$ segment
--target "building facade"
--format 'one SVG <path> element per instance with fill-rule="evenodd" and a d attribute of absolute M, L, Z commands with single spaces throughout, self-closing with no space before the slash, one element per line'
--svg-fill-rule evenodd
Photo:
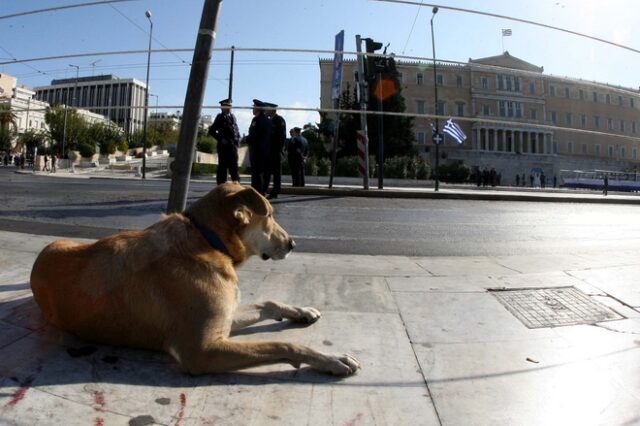
<path fill-rule="evenodd" d="M 448 117 L 452 117 L 462 128 L 468 139 L 461 146 L 447 141 L 440 148 L 441 161 L 460 160 L 471 167 L 494 168 L 503 175 L 503 184 L 515 183 L 515 175 L 530 174 L 532 170 L 541 170 L 547 176 L 557 176 L 561 170 L 640 170 L 640 93 L 636 90 L 580 80 L 545 75 L 542 68 L 512 56 L 506 52 L 498 56 L 469 60 L 467 64 L 436 64 L 435 84 L 432 63 L 396 63 L 401 82 L 401 93 L 404 98 L 408 113 L 414 115 L 414 132 L 419 150 L 433 162 L 435 154 L 431 140 L 431 124 L 435 121 L 433 115 L 440 116 L 439 129 Z M 321 108 L 331 108 L 331 88 L 332 60 L 321 60 Z M 350 78 L 352 88 L 356 61 L 345 61 L 343 82 Z M 438 103 L 434 102 L 435 85 L 437 85 Z"/>
<path fill-rule="evenodd" d="M 97 114 L 103 115 L 124 129 L 125 133 L 130 134 L 138 130 L 142 130 L 144 126 L 146 84 L 135 79 L 121 79 L 112 75 L 95 76 L 52 80 L 51 85 L 35 88 L 37 99 L 52 104 L 56 103 L 73 107 L 82 108 Z"/>
<path fill-rule="evenodd" d="M 48 132 L 48 127 L 45 121 L 45 115 L 48 105 L 47 103 L 40 101 L 35 98 L 35 91 L 29 89 L 24 86 L 18 86 L 16 78 L 6 74 L 0 74 L 0 103 L 9 104 L 11 112 L 15 115 L 15 124 L 16 136 L 23 134 L 27 131 Z"/>

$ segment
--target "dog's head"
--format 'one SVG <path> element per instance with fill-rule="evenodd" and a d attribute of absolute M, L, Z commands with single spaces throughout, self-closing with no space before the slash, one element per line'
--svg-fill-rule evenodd
<path fill-rule="evenodd" d="M 295 248 L 295 243 L 285 230 L 276 222 L 273 216 L 273 208 L 267 199 L 252 188 L 233 183 L 225 183 L 216 187 L 208 194 L 193 205 L 187 212 L 201 223 L 215 231 L 227 245 L 241 243 L 245 256 L 258 255 L 264 260 L 271 259 L 278 260 L 283 259 Z M 233 251 L 233 246 L 227 248 Z"/>

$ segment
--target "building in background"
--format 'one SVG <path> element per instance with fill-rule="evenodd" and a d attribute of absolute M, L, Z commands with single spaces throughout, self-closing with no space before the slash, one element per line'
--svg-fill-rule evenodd
<path fill-rule="evenodd" d="M 419 115 L 427 114 L 451 117 L 461 126 L 468 138 L 461 146 L 447 141 L 440 149 L 441 161 L 460 160 L 471 167 L 494 168 L 501 173 L 505 184 L 514 183 L 515 175 L 530 174 L 532 170 L 541 170 L 548 176 L 555 176 L 563 169 L 638 170 L 640 165 L 640 95 L 637 90 L 582 80 L 544 75 L 542 68 L 505 53 L 498 56 L 469 60 L 467 64 L 438 63 L 436 67 L 436 83 L 438 87 L 438 106 L 434 101 L 434 80 L 432 62 L 395 62 L 400 75 L 401 87 L 408 113 L 415 114 L 414 132 L 419 150 L 434 163 L 435 154 L 431 140 L 431 119 Z M 321 108 L 332 108 L 331 93 L 332 60 L 321 59 Z M 355 61 L 344 61 L 344 73 L 352 91 L 355 84 L 353 79 L 357 65 Z M 444 123 L 440 119 L 440 130 Z"/>
<path fill-rule="evenodd" d="M 36 92 L 24 86 L 18 86 L 16 78 L 6 74 L 0 74 L 0 103 L 9 104 L 11 112 L 15 115 L 15 123 L 16 137 L 28 131 L 48 132 L 48 127 L 45 121 L 45 115 L 48 105 L 47 103 L 37 100 L 35 97 Z"/>
<path fill-rule="evenodd" d="M 52 104 L 58 104 L 85 109 L 89 111 L 106 117 L 124 129 L 125 133 L 130 134 L 144 128 L 145 101 L 145 93 L 146 85 L 134 78 L 126 79 L 121 79 L 113 75 L 100 75 L 96 76 L 52 80 L 51 85 L 35 88 L 37 99 Z"/>

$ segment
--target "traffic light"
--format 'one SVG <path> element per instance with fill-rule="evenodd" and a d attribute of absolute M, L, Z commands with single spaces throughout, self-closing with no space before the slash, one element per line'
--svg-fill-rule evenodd
<path fill-rule="evenodd" d="M 378 66 L 384 65 L 384 58 L 374 57 L 370 57 L 367 54 L 365 65 L 365 75 L 370 78 L 374 77 L 378 70 Z M 375 53 L 375 51 L 380 49 L 384 46 L 381 42 L 377 42 L 370 38 L 364 38 L 367 53 Z"/>

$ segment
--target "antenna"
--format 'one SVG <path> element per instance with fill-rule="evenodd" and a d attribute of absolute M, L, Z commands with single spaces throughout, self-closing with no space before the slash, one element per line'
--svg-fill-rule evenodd
<path fill-rule="evenodd" d="M 90 64 L 92 68 L 92 77 L 95 73 L 95 68 L 97 63 L 101 61 L 101 59 L 99 59 L 95 61 L 90 63 Z"/>

